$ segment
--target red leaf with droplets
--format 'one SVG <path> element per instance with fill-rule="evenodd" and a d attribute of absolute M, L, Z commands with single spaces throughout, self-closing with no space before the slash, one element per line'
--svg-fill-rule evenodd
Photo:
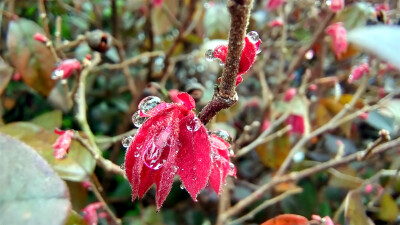
<path fill-rule="evenodd" d="M 245 37 L 244 42 L 245 40 L 244 46 L 241 57 L 239 67 L 238 77 L 239 76 L 247 72 L 250 68 L 254 62 L 257 54 L 258 48 L 255 43 L 251 42 L 249 39 L 249 37 Z M 261 42 L 261 40 L 258 40 L 257 44 L 259 45 Z"/>
<path fill-rule="evenodd" d="M 181 145 L 178 155 L 177 164 L 179 168 L 178 173 L 186 189 L 194 200 L 196 201 L 196 197 L 200 191 L 206 186 L 210 172 L 211 166 L 211 161 L 210 154 L 211 148 L 206 129 L 197 117 L 193 114 L 187 116 L 180 121 L 180 131 L 179 138 Z"/>
<path fill-rule="evenodd" d="M 226 177 L 231 171 L 229 159 L 229 149 L 230 145 L 219 137 L 215 135 L 210 135 L 210 139 L 212 151 L 212 157 L 213 163 L 210 176 L 210 184 L 217 194 L 220 195 L 222 189 L 222 185 L 225 181 Z"/>
<path fill-rule="evenodd" d="M 283 215 L 279 215 L 261 224 L 262 225 L 308 225 L 308 220 L 304 217 L 299 215 L 291 214 L 281 214 Z"/>
<path fill-rule="evenodd" d="M 189 110 L 193 109 L 194 107 L 195 109 L 195 102 L 192 96 L 187 93 L 181 93 L 176 96 L 184 103 L 184 104 L 187 108 Z"/>

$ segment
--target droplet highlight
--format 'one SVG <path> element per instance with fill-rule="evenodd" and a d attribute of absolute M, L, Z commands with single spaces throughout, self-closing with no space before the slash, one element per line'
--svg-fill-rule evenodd
<path fill-rule="evenodd" d="M 131 136 L 127 136 L 129 137 L 124 137 L 126 138 L 122 139 L 122 146 L 126 148 L 128 148 L 130 145 L 133 139 L 133 137 Z"/>
<path fill-rule="evenodd" d="M 141 112 L 145 114 L 149 112 L 150 110 L 154 108 L 161 103 L 161 99 L 159 97 L 153 96 L 149 96 L 141 100 L 140 104 L 139 102 L 139 107 L 138 107 Z"/>
<path fill-rule="evenodd" d="M 219 137 L 226 142 L 230 144 L 232 144 L 232 141 L 233 139 L 230 133 L 224 130 L 219 129 L 221 130 L 216 130 L 211 133 Z"/>
<path fill-rule="evenodd" d="M 187 129 L 190 131 L 195 132 L 193 131 L 198 131 L 201 125 L 201 121 L 196 117 L 194 118 L 193 119 L 188 121 L 186 125 Z"/>
<path fill-rule="evenodd" d="M 206 59 L 209 61 L 213 61 L 215 58 L 214 54 L 214 50 L 212 49 L 208 49 L 205 54 Z"/>
<path fill-rule="evenodd" d="M 132 122 L 134 125 L 135 126 L 139 128 L 140 127 L 141 127 L 146 120 L 146 118 L 145 117 L 141 117 L 140 114 L 140 112 L 138 111 L 134 113 L 132 117 Z"/>
<path fill-rule="evenodd" d="M 256 31 L 252 31 L 248 33 L 247 36 L 252 43 L 257 43 L 259 40 L 259 35 Z"/>

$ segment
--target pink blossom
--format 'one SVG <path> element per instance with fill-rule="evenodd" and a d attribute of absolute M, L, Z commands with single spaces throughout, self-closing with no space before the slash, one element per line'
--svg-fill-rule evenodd
<path fill-rule="evenodd" d="M 40 42 L 45 43 L 49 40 L 48 39 L 44 34 L 39 33 L 35 33 L 33 37 L 34 39 L 35 40 Z"/>
<path fill-rule="evenodd" d="M 311 91 L 316 91 L 317 89 L 317 85 L 316 84 L 312 84 L 307 88 Z"/>
<path fill-rule="evenodd" d="M 275 9 L 284 3 L 285 3 L 285 0 L 269 0 L 267 4 L 266 9 L 270 11 Z"/>
<path fill-rule="evenodd" d="M 98 223 L 98 219 L 97 210 L 102 209 L 103 205 L 101 202 L 94 202 L 85 207 L 82 211 L 84 215 L 83 218 L 85 222 L 89 225 L 97 225 Z"/>
<path fill-rule="evenodd" d="M 153 5 L 154 7 L 158 7 L 162 6 L 163 2 L 163 0 L 153 0 Z"/>
<path fill-rule="evenodd" d="M 283 26 L 284 23 L 282 19 L 280 18 L 276 18 L 278 19 L 275 19 L 270 22 L 269 22 L 268 26 L 271 27 L 278 27 Z"/>
<path fill-rule="evenodd" d="M 325 32 L 331 36 L 333 43 L 333 49 L 337 58 L 340 58 L 341 54 L 345 52 L 346 52 L 348 44 L 347 43 L 347 34 L 346 30 L 341 22 L 338 22 L 331 25 L 326 28 Z"/>
<path fill-rule="evenodd" d="M 78 71 L 81 69 L 81 65 L 79 61 L 76 59 L 65 59 L 67 60 L 63 60 L 53 71 L 52 75 L 52 79 L 66 79 L 70 77 L 73 73 L 74 71 Z"/>
<path fill-rule="evenodd" d="M 64 159 L 68 153 L 70 148 L 71 143 L 73 134 L 74 134 L 72 130 L 63 131 L 55 129 L 55 133 L 60 135 L 56 140 L 52 147 L 53 147 L 54 151 L 54 157 L 57 159 Z"/>
<path fill-rule="evenodd" d="M 352 70 L 351 75 L 349 77 L 348 82 L 351 83 L 355 81 L 360 79 L 363 75 L 368 74 L 370 72 L 369 67 L 370 66 L 366 63 L 362 63 L 356 67 Z"/>
<path fill-rule="evenodd" d="M 343 9 L 345 4 L 344 1 L 345 0 L 331 0 L 331 2 L 330 9 L 334 12 L 336 13 L 337 12 Z"/>
<path fill-rule="evenodd" d="M 284 97 L 284 101 L 286 102 L 290 102 L 292 99 L 296 94 L 297 93 L 297 89 L 295 88 L 289 88 L 285 93 Z"/>
<path fill-rule="evenodd" d="M 303 116 L 294 114 L 292 114 L 287 118 L 286 123 L 286 124 L 291 125 L 291 133 L 296 133 L 303 134 L 305 130 L 305 127 L 304 120 Z"/>
<path fill-rule="evenodd" d="M 359 117 L 364 120 L 368 119 L 369 114 L 366 112 L 365 112 L 361 114 L 360 115 Z"/>
<path fill-rule="evenodd" d="M 373 190 L 373 186 L 371 184 L 367 184 L 365 187 L 364 191 L 366 191 L 364 192 L 368 194 L 371 193 Z"/>

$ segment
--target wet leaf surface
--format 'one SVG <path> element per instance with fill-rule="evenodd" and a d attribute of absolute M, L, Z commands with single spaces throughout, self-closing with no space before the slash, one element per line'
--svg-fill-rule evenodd
<path fill-rule="evenodd" d="M 15 139 L 0 133 L 0 153 L 2 156 L 7 155 L 7 157 L 0 157 L 0 169 L 1 173 L 0 180 L 0 184 L 3 188 L 0 189 L 0 224 L 11 224 L 15 225 L 36 224 L 64 224 L 67 219 L 71 207 L 68 190 L 66 185 L 58 176 L 44 159 L 33 149 L 29 146 Z"/>

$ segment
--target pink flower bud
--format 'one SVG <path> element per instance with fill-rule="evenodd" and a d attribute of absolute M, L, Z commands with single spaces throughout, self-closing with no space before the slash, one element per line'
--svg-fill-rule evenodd
<path fill-rule="evenodd" d="M 331 36 L 333 43 L 333 49 L 335 54 L 337 58 L 340 58 L 341 54 L 345 52 L 346 52 L 348 44 L 347 43 L 347 34 L 346 30 L 341 22 L 338 22 L 331 25 L 326 28 L 325 32 Z"/>
<path fill-rule="evenodd" d="M 317 215 L 312 215 L 311 218 L 312 220 L 321 221 L 322 217 L 321 219 L 321 216 Z"/>
<path fill-rule="evenodd" d="M 303 134 L 305 130 L 305 125 L 303 116 L 292 114 L 287 118 L 286 123 L 286 124 L 291 125 L 291 133 L 296 133 Z"/>
<path fill-rule="evenodd" d="M 76 59 L 68 59 L 63 61 L 54 69 L 51 77 L 55 80 L 58 79 L 66 79 L 70 77 L 73 73 L 75 71 L 77 71 L 81 69 L 81 65 L 79 61 Z"/>
<path fill-rule="evenodd" d="M 330 9 L 334 12 L 336 13 L 337 12 L 343 9 L 345 4 L 344 5 L 344 0 L 332 0 L 331 2 Z"/>
<path fill-rule="evenodd" d="M 91 189 L 92 184 L 90 183 L 92 182 L 87 181 L 83 181 L 82 184 L 83 187 L 88 190 Z"/>
<path fill-rule="evenodd" d="M 270 22 L 269 22 L 268 26 L 271 27 L 278 27 L 283 26 L 284 23 L 282 19 L 280 18 L 276 18 L 278 19 L 275 19 Z"/>
<path fill-rule="evenodd" d="M 33 37 L 34 39 L 35 40 L 40 42 L 45 43 L 49 40 L 48 39 L 44 34 L 39 33 L 35 33 Z"/>
<path fill-rule="evenodd" d="M 297 93 L 297 89 L 295 88 L 289 88 L 285 93 L 284 97 L 284 101 L 286 102 L 290 102 L 292 99 L 296 94 Z"/>
<path fill-rule="evenodd" d="M 15 81 L 19 81 L 23 78 L 22 77 L 20 73 L 16 73 L 12 76 L 12 80 Z"/>
<path fill-rule="evenodd" d="M 368 118 L 369 114 L 366 112 L 365 112 L 361 114 L 360 115 L 359 117 L 363 120 L 369 119 Z"/>
<path fill-rule="evenodd" d="M 317 89 L 317 85 L 315 84 L 311 84 L 308 89 L 310 90 L 308 91 L 316 91 Z"/>
<path fill-rule="evenodd" d="M 57 159 L 64 159 L 68 153 L 70 148 L 73 132 L 72 130 L 63 131 L 55 129 L 55 133 L 60 135 L 56 140 L 52 147 L 53 147 L 54 151 L 54 157 Z"/>
<path fill-rule="evenodd" d="M 368 73 L 370 72 L 369 67 L 370 66 L 366 63 L 361 63 L 361 64 L 354 68 L 352 71 L 351 75 L 349 77 L 348 82 L 351 83 L 355 81 L 360 79 L 363 75 Z"/>
<path fill-rule="evenodd" d="M 326 216 L 322 218 L 321 221 L 326 225 L 335 225 L 331 218 L 328 216 Z"/>
<path fill-rule="evenodd" d="M 366 185 L 364 190 L 366 194 L 370 194 L 373 190 L 373 188 L 372 184 L 368 184 Z"/>
<path fill-rule="evenodd" d="M 83 218 L 86 223 L 90 225 L 97 225 L 98 223 L 98 219 L 97 210 L 102 208 L 103 206 L 104 205 L 100 202 L 94 202 L 96 203 L 92 203 L 85 207 L 82 211 L 84 215 L 84 217 Z"/>
<path fill-rule="evenodd" d="M 286 1 L 284 0 L 269 0 L 267 4 L 266 9 L 270 11 L 275 9 L 281 5 Z"/>

